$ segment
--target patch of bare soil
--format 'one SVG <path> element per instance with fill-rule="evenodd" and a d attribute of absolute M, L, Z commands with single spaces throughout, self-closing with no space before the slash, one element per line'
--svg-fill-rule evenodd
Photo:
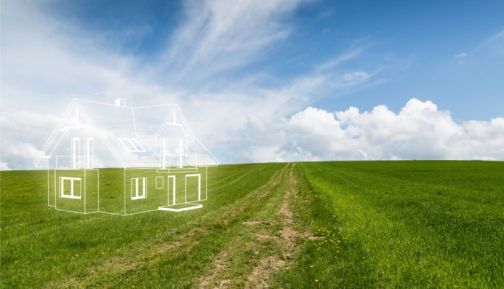
<path fill-rule="evenodd" d="M 276 271 L 286 265 L 286 261 L 282 260 L 276 255 L 268 256 L 260 260 L 258 266 L 256 266 L 248 277 L 246 282 L 245 288 L 268 288 L 269 286 L 267 282 L 268 278 L 271 273 Z"/>
<path fill-rule="evenodd" d="M 231 280 L 221 278 L 222 273 L 228 268 L 230 267 L 230 254 L 235 250 L 241 250 L 238 248 L 231 243 L 231 244 L 219 252 L 212 263 L 210 271 L 199 277 L 195 287 L 201 289 L 218 288 L 220 289 L 229 287 Z M 271 186 L 267 188 L 256 196 L 257 198 L 261 198 L 271 192 L 273 188 L 277 186 L 280 182 L 284 169 L 283 169 L 272 178 L 271 182 Z M 271 224 L 266 222 L 257 220 L 249 220 L 242 222 L 242 225 L 253 227 L 265 224 Z M 245 210 L 245 206 L 241 206 L 231 211 L 231 217 L 235 217 L 242 213 L 243 210 Z M 233 218 L 225 218 L 229 220 Z"/>
<path fill-rule="evenodd" d="M 296 240 L 298 233 L 294 228 L 293 223 L 293 214 L 288 201 L 295 195 L 296 179 L 292 167 L 289 173 L 289 189 L 285 192 L 282 203 L 278 211 L 278 215 L 282 217 L 282 228 L 280 233 L 281 237 L 278 243 L 283 252 L 283 255 L 274 255 L 263 257 L 247 278 L 247 283 L 245 284 L 245 288 L 269 288 L 268 279 L 273 273 L 286 266 L 295 250 Z M 266 238 L 266 236 L 262 235 L 262 239 Z"/>
<path fill-rule="evenodd" d="M 173 250 L 178 249 L 184 246 L 189 248 L 195 245 L 195 243 L 183 242 L 183 240 L 190 240 L 190 237 L 204 232 L 200 229 L 196 228 L 189 231 L 179 236 L 175 239 L 170 241 L 157 244 L 154 247 L 144 251 L 145 253 L 140 254 L 137 258 L 133 259 L 127 257 L 119 256 L 112 257 L 106 260 L 102 263 L 100 265 L 89 268 L 87 273 L 84 278 L 71 277 L 61 282 L 61 280 L 56 284 L 51 283 L 43 288 L 62 288 L 85 287 L 81 284 L 88 282 L 98 275 L 107 272 L 122 272 L 122 273 L 134 270 L 138 267 L 142 260 L 148 260 L 154 255 L 161 254 Z"/>
<path fill-rule="evenodd" d="M 214 260 L 212 265 L 212 269 L 207 274 L 200 278 L 197 288 L 202 289 L 217 288 L 221 289 L 223 288 L 227 288 L 230 281 L 229 279 L 218 280 L 218 277 L 225 268 L 228 267 L 228 251 L 227 249 L 221 250 Z"/>
<path fill-rule="evenodd" d="M 255 236 L 257 240 L 262 241 L 274 240 L 279 239 L 275 236 L 274 236 L 268 232 L 261 231 L 257 233 L 256 232 Z"/>
<path fill-rule="evenodd" d="M 230 268 L 233 253 L 243 249 L 243 246 L 253 249 L 257 254 L 265 248 L 262 248 L 263 244 L 272 240 L 285 252 L 282 256 L 278 255 L 270 255 L 260 259 L 258 263 L 246 277 L 245 288 L 267 288 L 267 281 L 269 276 L 274 272 L 285 266 L 289 257 L 293 251 L 297 234 L 293 227 L 293 215 L 288 205 L 288 201 L 291 196 L 291 191 L 295 190 L 295 179 L 292 170 L 292 166 L 290 165 L 285 167 L 273 178 L 270 186 L 254 198 L 261 198 L 272 192 L 273 188 L 277 187 L 285 176 L 288 175 L 290 180 L 290 186 L 288 192 L 285 193 L 277 213 L 281 220 L 282 228 L 278 238 L 269 228 L 280 223 L 276 219 L 266 220 L 248 220 L 240 223 L 248 228 L 247 232 L 253 235 L 258 242 L 253 243 L 237 247 L 232 243 L 220 252 L 214 260 L 210 270 L 199 278 L 196 282 L 196 288 L 204 289 L 211 288 L 231 288 L 233 281 L 222 277 L 228 268 Z M 237 215 L 242 211 L 238 209 L 233 212 Z"/>
<path fill-rule="evenodd" d="M 147 248 L 134 258 L 119 256 L 109 258 L 100 264 L 89 268 L 85 277 L 70 276 L 57 282 L 51 282 L 42 288 L 75 288 L 85 287 L 98 275 L 104 274 L 106 272 L 113 272 L 122 273 L 136 269 L 143 260 L 149 260 L 153 256 L 180 249 L 189 250 L 198 243 L 198 237 L 207 233 L 207 231 L 201 228 L 195 228 L 180 235 L 173 240 L 154 245 Z M 219 212 L 222 217 L 217 221 L 211 221 L 212 224 L 220 223 L 224 225 L 238 216 L 244 211 L 246 206 L 238 206 L 231 209 Z M 278 185 L 282 177 L 285 167 L 280 172 L 276 173 L 272 178 L 268 187 L 258 195 L 248 196 L 248 198 L 260 198 L 271 192 L 271 188 Z M 226 266 L 225 262 L 226 256 L 223 256 L 215 261 L 214 267 L 225 268 Z M 225 288 L 230 280 L 221 280 L 217 287 L 210 288 Z M 208 215 L 207 219 L 215 220 L 215 215 Z M 244 198 L 245 203 L 248 199 Z M 255 225 L 253 222 L 249 225 Z"/>
<path fill-rule="evenodd" d="M 241 223 L 244 225 L 249 226 L 253 226 L 258 225 L 264 223 L 261 221 L 251 220 L 249 221 L 245 221 Z"/>

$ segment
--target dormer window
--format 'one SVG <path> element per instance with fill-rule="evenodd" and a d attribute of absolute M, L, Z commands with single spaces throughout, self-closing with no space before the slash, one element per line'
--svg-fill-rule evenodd
<path fill-rule="evenodd" d="M 145 152 L 145 148 L 142 145 L 137 139 L 133 138 L 119 138 L 119 140 L 123 147 L 129 152 Z"/>

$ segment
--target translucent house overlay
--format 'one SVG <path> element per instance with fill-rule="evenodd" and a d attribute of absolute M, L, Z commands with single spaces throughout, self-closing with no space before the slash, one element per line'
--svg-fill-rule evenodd
<path fill-rule="evenodd" d="M 45 155 L 35 161 L 35 167 L 47 169 L 47 189 L 48 205 L 58 210 L 84 214 L 101 213 L 128 215 L 157 210 L 178 212 L 202 207 L 202 201 L 207 199 L 208 167 L 218 165 L 218 161 L 193 134 L 186 124 L 184 116 L 178 105 L 166 105 L 135 107 L 128 106 L 121 100 L 116 100 L 115 104 L 79 99 L 73 99 L 63 116 L 64 121 L 50 135 L 43 148 Z"/>

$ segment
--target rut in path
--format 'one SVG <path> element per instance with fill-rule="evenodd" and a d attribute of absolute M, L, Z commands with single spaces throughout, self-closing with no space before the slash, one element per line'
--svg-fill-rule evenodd
<path fill-rule="evenodd" d="M 288 201 L 296 195 L 296 178 L 294 170 L 294 164 L 289 164 L 282 171 L 280 176 L 268 192 L 269 196 L 268 202 L 262 207 L 249 219 L 243 222 L 238 234 L 230 239 L 228 243 L 215 258 L 210 270 L 198 278 L 196 288 L 234 288 L 238 287 L 251 288 L 268 288 L 268 279 L 275 272 L 289 264 L 296 247 L 296 239 L 298 234 L 293 225 L 293 215 Z"/>
<path fill-rule="evenodd" d="M 279 244 L 283 250 L 281 255 L 276 254 L 262 258 L 259 263 L 248 276 L 245 288 L 269 288 L 267 281 L 270 275 L 288 264 L 290 258 L 294 252 L 296 240 L 298 234 L 293 226 L 293 214 L 290 208 L 289 203 L 290 198 L 294 197 L 296 190 L 296 180 L 292 165 L 288 173 L 289 181 L 289 185 L 288 190 L 285 191 L 281 205 L 278 211 L 278 215 L 280 215 L 282 224 L 281 237 L 279 241 Z"/>
<path fill-rule="evenodd" d="M 147 243 L 133 252 L 131 256 L 120 256 L 109 258 L 102 263 L 88 268 L 85 275 L 79 276 L 67 276 L 61 280 L 47 284 L 43 288 L 68 288 L 101 287 L 106 285 L 97 282 L 101 282 L 104 276 L 109 276 L 105 279 L 113 280 L 128 272 L 134 271 L 139 269 L 146 264 L 152 263 L 154 259 L 159 260 L 165 260 L 169 258 L 175 258 L 179 255 L 190 251 L 199 244 L 200 240 L 211 234 L 215 225 L 222 225 L 226 227 L 225 234 L 231 234 L 235 231 L 235 227 L 241 226 L 240 222 L 234 221 L 240 218 L 242 214 L 248 214 L 249 211 L 257 211 L 262 200 L 269 195 L 271 190 L 279 184 L 282 178 L 285 167 L 276 171 L 264 185 L 238 199 L 232 203 L 224 206 L 219 210 L 211 211 L 202 217 L 200 223 L 197 227 L 189 226 L 190 229 L 170 240 L 160 243 Z"/>

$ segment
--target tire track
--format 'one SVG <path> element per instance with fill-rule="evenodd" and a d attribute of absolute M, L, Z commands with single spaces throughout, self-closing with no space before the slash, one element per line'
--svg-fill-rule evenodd
<path fill-rule="evenodd" d="M 285 171 L 287 166 L 285 166 L 275 172 L 271 178 L 264 185 L 229 204 L 222 207 L 218 210 L 212 211 L 204 215 L 197 224 L 188 224 L 188 231 L 168 241 L 161 243 L 153 243 L 145 244 L 127 256 L 119 256 L 110 258 L 95 266 L 89 268 L 83 276 L 71 276 L 63 280 L 57 282 L 46 284 L 45 288 L 76 288 L 91 287 L 95 286 L 104 279 L 111 280 L 132 271 L 137 270 L 146 264 L 153 265 L 152 260 L 163 255 L 163 259 L 170 258 L 175 258 L 180 255 L 186 253 L 199 244 L 200 240 L 210 235 L 216 225 L 223 225 L 225 228 L 223 233 L 231 235 L 237 226 L 241 226 L 240 216 L 249 212 L 257 211 L 263 205 L 273 189 L 277 187 Z M 103 283 L 98 285 L 106 287 Z"/>
<path fill-rule="evenodd" d="M 269 203 L 264 206 L 252 216 L 253 218 L 242 222 L 239 234 L 230 241 L 228 245 L 221 250 L 214 260 L 210 270 L 198 278 L 196 288 L 204 289 L 213 288 L 268 288 L 268 279 L 273 274 L 290 263 L 290 259 L 296 248 L 296 239 L 298 234 L 293 225 L 294 221 L 289 201 L 296 193 L 296 178 L 293 164 L 288 164 L 281 172 L 269 191 L 264 192 L 271 195 Z M 243 255 L 248 252 L 253 252 L 248 260 Z"/>

